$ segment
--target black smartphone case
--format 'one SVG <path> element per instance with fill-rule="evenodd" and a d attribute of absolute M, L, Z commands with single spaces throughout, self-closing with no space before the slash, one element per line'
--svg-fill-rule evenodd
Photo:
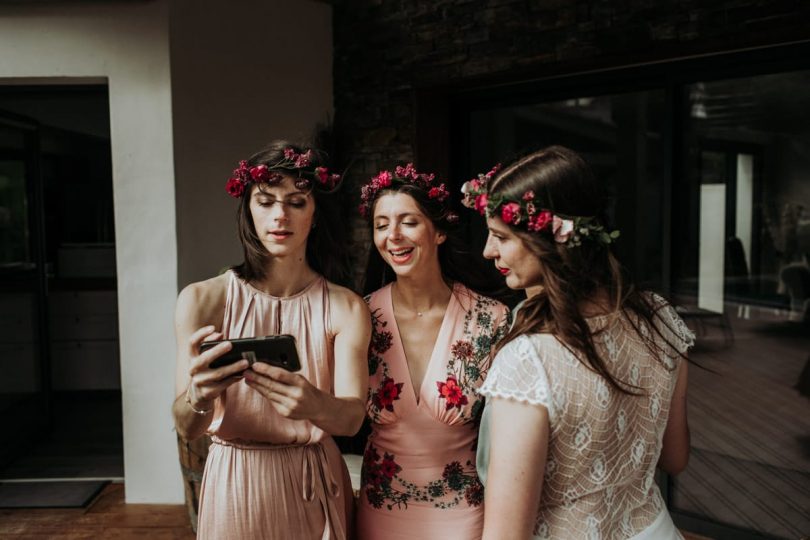
<path fill-rule="evenodd" d="M 268 336 L 225 340 L 232 342 L 233 348 L 229 352 L 211 362 L 209 366 L 213 369 L 234 363 L 242 359 L 248 360 L 251 366 L 254 362 L 262 362 L 294 372 L 300 370 L 300 365 L 295 338 L 290 335 L 284 334 Z M 222 342 L 220 341 L 208 341 L 201 344 L 201 353 Z"/>

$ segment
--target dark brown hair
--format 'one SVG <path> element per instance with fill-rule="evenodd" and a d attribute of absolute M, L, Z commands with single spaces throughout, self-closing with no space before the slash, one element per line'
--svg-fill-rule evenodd
<path fill-rule="evenodd" d="M 314 225 L 308 236 L 306 251 L 307 262 L 316 271 L 330 281 L 345 285 L 350 281 L 350 268 L 345 239 L 345 230 L 339 216 L 339 203 L 336 192 L 325 192 L 313 188 L 312 193 L 315 204 Z M 231 267 L 237 275 L 247 281 L 262 280 L 265 276 L 266 264 L 270 255 L 257 236 L 250 209 L 251 186 L 247 187 L 241 198 L 237 212 L 238 233 L 244 254 L 243 263 Z M 282 160 L 285 148 L 291 148 L 300 154 L 307 149 L 284 140 L 276 140 L 247 160 L 250 166 L 275 164 Z M 325 154 L 313 148 L 311 167 L 325 166 Z"/>
<path fill-rule="evenodd" d="M 638 395 L 640 388 L 614 377 L 595 347 L 592 332 L 580 307 L 606 292 L 609 311 L 620 311 L 631 324 L 638 335 L 660 361 L 665 351 L 652 339 L 655 332 L 675 351 L 672 345 L 659 329 L 654 320 L 667 325 L 657 314 L 662 305 L 656 305 L 651 296 L 638 290 L 612 251 L 612 245 L 586 240 L 579 246 L 567 247 L 554 241 L 550 236 L 534 233 L 509 225 L 511 230 L 540 262 L 542 291 L 527 300 L 516 315 L 514 325 L 493 351 L 493 355 L 511 340 L 523 334 L 540 332 L 552 334 L 590 369 L 601 375 L 610 385 L 623 393 Z M 542 203 L 542 207 L 563 215 L 574 216 L 592 216 L 610 230 L 607 218 L 608 198 L 606 186 L 596 178 L 584 160 L 572 150 L 559 146 L 552 146 L 532 153 L 513 162 L 496 175 L 489 187 L 489 194 L 518 199 L 530 189 Z M 641 325 L 652 328 L 653 332 L 643 332 Z"/>

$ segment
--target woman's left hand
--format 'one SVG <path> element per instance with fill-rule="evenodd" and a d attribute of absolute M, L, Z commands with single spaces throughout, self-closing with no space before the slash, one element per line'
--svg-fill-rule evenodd
<path fill-rule="evenodd" d="M 322 414 L 325 403 L 325 394 L 313 385 L 301 375 L 261 362 L 255 362 L 252 367 L 244 371 L 244 379 L 247 385 L 259 392 L 262 396 L 269 400 L 276 410 L 284 417 L 297 420 L 303 419 L 310 420 Z"/>

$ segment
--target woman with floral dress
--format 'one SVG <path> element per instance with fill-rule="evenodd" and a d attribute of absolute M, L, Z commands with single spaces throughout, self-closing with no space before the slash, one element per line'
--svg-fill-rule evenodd
<path fill-rule="evenodd" d="M 450 211 L 447 190 L 432 174 L 420 174 L 410 165 L 382 172 L 363 188 L 361 211 L 371 221 L 376 251 L 393 271 L 397 279 L 366 298 L 372 315 L 372 340 L 369 352 L 369 386 L 367 409 L 372 429 L 364 454 L 358 520 L 358 536 L 362 539 L 452 539 L 480 538 L 483 522 L 483 490 L 476 473 L 475 458 L 478 423 L 484 400 L 474 392 L 483 382 L 489 367 L 491 349 L 509 325 L 509 311 L 502 303 L 474 291 L 486 288 L 487 278 L 475 278 L 475 258 L 460 253 L 452 229 L 459 217 Z"/>
<path fill-rule="evenodd" d="M 611 251 L 618 232 L 608 228 L 606 191 L 577 153 L 559 146 L 540 150 L 519 159 L 495 175 L 483 176 L 464 185 L 465 203 L 486 216 L 489 235 L 483 256 L 493 260 L 511 289 L 534 289 L 515 315 L 515 323 L 497 347 L 494 362 L 480 393 L 488 399 L 482 422 L 477 465 L 486 488 L 484 540 L 513 538 L 674 540 L 680 538 L 653 479 L 657 467 L 675 475 L 686 467 L 689 451 L 689 434 L 686 416 L 687 350 L 694 338 L 672 307 L 657 295 L 634 288 Z"/>

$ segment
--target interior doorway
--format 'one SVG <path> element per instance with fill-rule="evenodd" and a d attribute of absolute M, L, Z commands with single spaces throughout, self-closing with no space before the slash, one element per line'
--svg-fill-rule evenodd
<path fill-rule="evenodd" d="M 0 411 L 13 425 L 0 436 L 0 482 L 91 479 L 123 480 L 123 447 L 111 155 L 109 101 L 107 85 L 39 86 L 0 86 L 0 374 Z"/>

